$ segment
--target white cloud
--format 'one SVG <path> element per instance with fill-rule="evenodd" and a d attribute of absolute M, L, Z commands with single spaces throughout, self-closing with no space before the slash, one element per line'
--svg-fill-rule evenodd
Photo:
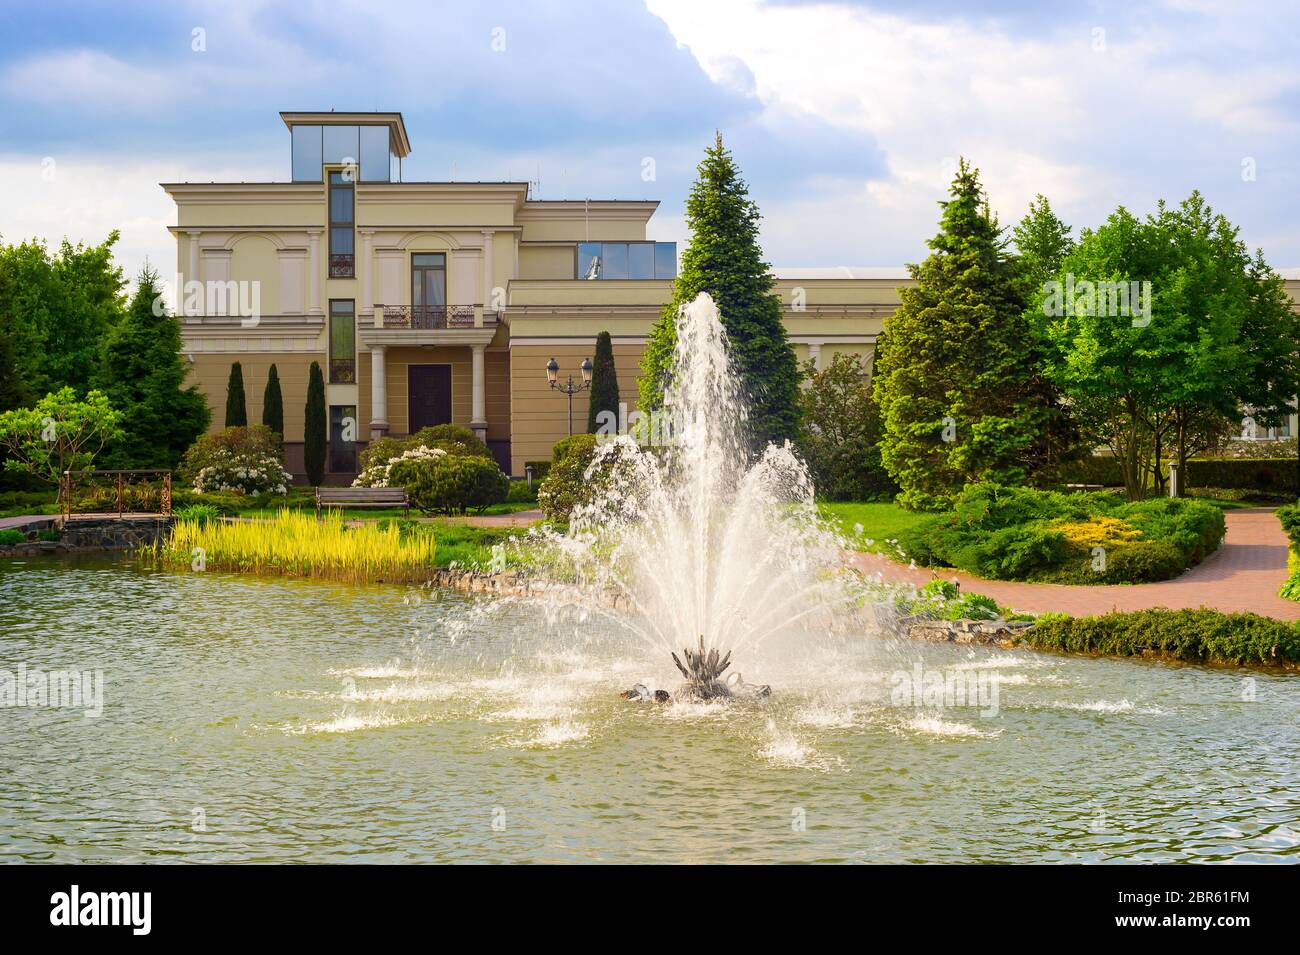
<path fill-rule="evenodd" d="M 176 224 L 176 207 L 158 183 L 182 181 L 230 181 L 270 179 L 269 170 L 255 168 L 213 169 L 199 157 L 168 162 L 129 156 L 118 162 L 105 162 L 102 158 L 75 154 L 52 157 L 0 154 L 0 206 L 4 211 L 2 240 L 12 244 L 35 237 L 46 239 L 54 249 L 64 237 L 75 243 L 98 244 L 115 228 L 122 234 L 114 255 L 132 282 L 146 260 L 165 277 L 177 269 L 176 243 L 167 227 Z"/>
<path fill-rule="evenodd" d="M 768 115 L 795 107 L 846 131 L 873 135 L 887 158 L 888 178 L 864 182 L 852 201 L 812 198 L 764 208 L 769 256 L 776 259 L 795 250 L 802 224 L 778 220 L 795 214 L 845 238 L 863 233 L 858 215 L 907 238 L 892 248 L 917 248 L 933 231 L 945 183 L 941 172 L 960 154 L 975 162 L 1004 225 L 1016 221 L 1040 191 L 1075 225 L 1095 225 L 1121 201 L 1145 211 L 1161 196 L 1177 200 L 1197 186 L 1239 220 L 1248 241 L 1272 234 L 1277 203 L 1296 207 L 1280 176 L 1250 193 L 1240 191 L 1239 157 L 1295 149 L 1300 126 L 1278 99 L 1300 86 L 1300 70 L 1290 55 L 1269 59 L 1264 22 L 1203 4 L 1195 14 L 1164 15 L 1133 23 L 1113 13 L 1096 16 L 1107 32 L 1099 50 L 1089 22 L 1042 18 L 1042 27 L 1023 33 L 958 19 L 922 22 L 848 5 L 769 5 L 757 0 L 647 0 L 650 8 L 718 83 L 747 74 Z M 1276 249 L 1285 259 L 1300 256 L 1294 237 Z M 867 236 L 861 247 L 866 254 L 881 244 Z M 1234 55 L 1243 48 L 1258 51 L 1255 57 Z M 1205 17 L 1189 27 L 1185 16 Z"/>
<path fill-rule="evenodd" d="M 31 58 L 11 65 L 0 76 L 0 86 L 7 95 L 41 105 L 60 106 L 75 104 L 79 109 L 107 107 L 113 112 L 148 112 L 180 102 L 187 96 L 186 86 L 171 75 L 130 64 L 98 51 L 84 49 L 56 52 Z"/>

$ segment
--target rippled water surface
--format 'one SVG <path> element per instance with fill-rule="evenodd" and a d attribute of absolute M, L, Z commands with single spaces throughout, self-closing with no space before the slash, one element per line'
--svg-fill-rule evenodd
<path fill-rule="evenodd" d="M 0 708 L 0 857 L 7 861 L 546 861 L 1296 861 L 1300 856 L 1300 680 L 1288 676 L 896 643 L 867 636 L 808 643 L 780 666 L 738 661 L 747 679 L 773 683 L 775 697 L 762 706 L 638 706 L 617 700 L 616 692 L 640 680 L 671 688 L 672 664 L 645 656 L 605 621 L 551 618 L 529 603 L 473 604 L 458 596 L 388 587 L 363 588 L 207 574 L 147 573 L 114 562 L 64 564 L 35 560 L 0 562 L 0 669 L 103 669 L 107 686 L 102 718 L 46 708 Z M 919 663 L 924 672 L 998 674 L 998 711 L 900 706 L 893 690 Z"/>

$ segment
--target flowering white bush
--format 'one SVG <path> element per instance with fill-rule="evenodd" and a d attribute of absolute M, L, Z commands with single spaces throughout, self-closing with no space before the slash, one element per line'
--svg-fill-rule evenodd
<path fill-rule="evenodd" d="M 395 457 L 375 463 L 364 469 L 353 482 L 354 487 L 388 487 L 389 476 L 392 467 L 399 462 L 433 460 L 447 456 L 447 451 L 421 445 L 407 450 Z"/>
<path fill-rule="evenodd" d="M 235 453 L 225 449 L 219 449 L 212 452 L 207 465 L 197 472 L 192 481 L 194 489 L 202 493 L 216 491 L 232 491 L 252 495 L 265 493 L 286 494 L 292 475 L 283 468 L 277 455 L 266 452 Z"/>

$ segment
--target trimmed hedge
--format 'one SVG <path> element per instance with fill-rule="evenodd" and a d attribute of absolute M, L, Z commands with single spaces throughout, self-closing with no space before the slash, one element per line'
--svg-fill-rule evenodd
<path fill-rule="evenodd" d="M 1206 487 L 1274 492 L 1289 494 L 1295 491 L 1297 476 L 1297 460 L 1293 458 L 1228 459 L 1223 458 L 1195 458 L 1188 461 L 1183 483 L 1188 487 Z M 1120 461 L 1112 456 L 1093 456 L 1063 465 L 1060 479 L 1063 484 L 1089 484 L 1110 487 L 1122 487 L 1124 483 Z"/>
<path fill-rule="evenodd" d="M 1291 504 L 1278 508 L 1275 513 L 1290 541 L 1288 552 L 1288 577 L 1280 589 L 1279 596 L 1291 600 L 1300 601 L 1300 504 Z"/>
<path fill-rule="evenodd" d="M 985 578 L 1063 583 L 1125 583 L 1169 579 L 1205 558 L 1218 546 L 1226 530 L 1221 509 L 1194 499 L 1159 498 L 1125 504 L 1120 496 L 1108 493 L 1068 494 L 980 483 L 966 487 L 951 510 L 926 519 L 899 533 L 899 543 L 906 557 L 920 564 L 955 567 Z"/>
<path fill-rule="evenodd" d="M 1280 507 L 1276 510 L 1275 514 L 1289 538 L 1293 549 L 1300 550 L 1300 503 Z"/>
<path fill-rule="evenodd" d="M 448 454 L 436 457 L 393 462 L 389 474 L 390 486 L 405 488 L 412 505 L 427 513 L 462 514 L 505 501 L 509 490 L 509 480 L 492 459 L 472 454 Z"/>
<path fill-rule="evenodd" d="M 1158 656 L 1193 662 L 1217 664 L 1288 666 L 1300 665 L 1300 626 L 1249 613 L 1223 613 L 1212 610 L 1152 610 L 1076 618 L 1047 615 L 1022 635 L 1022 642 L 1037 649 L 1114 656 Z"/>

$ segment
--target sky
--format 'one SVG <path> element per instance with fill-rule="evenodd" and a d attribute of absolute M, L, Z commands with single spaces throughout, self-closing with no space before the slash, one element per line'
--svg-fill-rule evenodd
<path fill-rule="evenodd" d="M 762 240 L 767 259 L 777 267 L 899 267 L 922 258 L 959 155 L 977 166 L 1003 225 L 1016 222 L 1039 192 L 1075 230 L 1098 225 L 1120 204 L 1140 214 L 1199 189 L 1279 270 L 1300 267 L 1300 4 L 1193 0 L 1056 4 L 1029 0 L 884 0 L 822 3 L 797 0 L 541 0 L 537 2 L 313 2 L 19 3 L 0 0 L 0 240 L 97 241 L 119 228 L 119 259 L 131 275 L 147 260 L 166 271 L 175 266 L 174 207 L 157 184 L 167 181 L 283 181 L 289 179 L 289 135 L 277 114 L 282 110 L 389 110 L 402 111 L 413 146 L 404 173 L 411 180 L 530 180 L 539 199 L 659 199 L 649 237 L 684 242 L 683 202 L 703 150 L 720 130 L 763 213 Z"/>

